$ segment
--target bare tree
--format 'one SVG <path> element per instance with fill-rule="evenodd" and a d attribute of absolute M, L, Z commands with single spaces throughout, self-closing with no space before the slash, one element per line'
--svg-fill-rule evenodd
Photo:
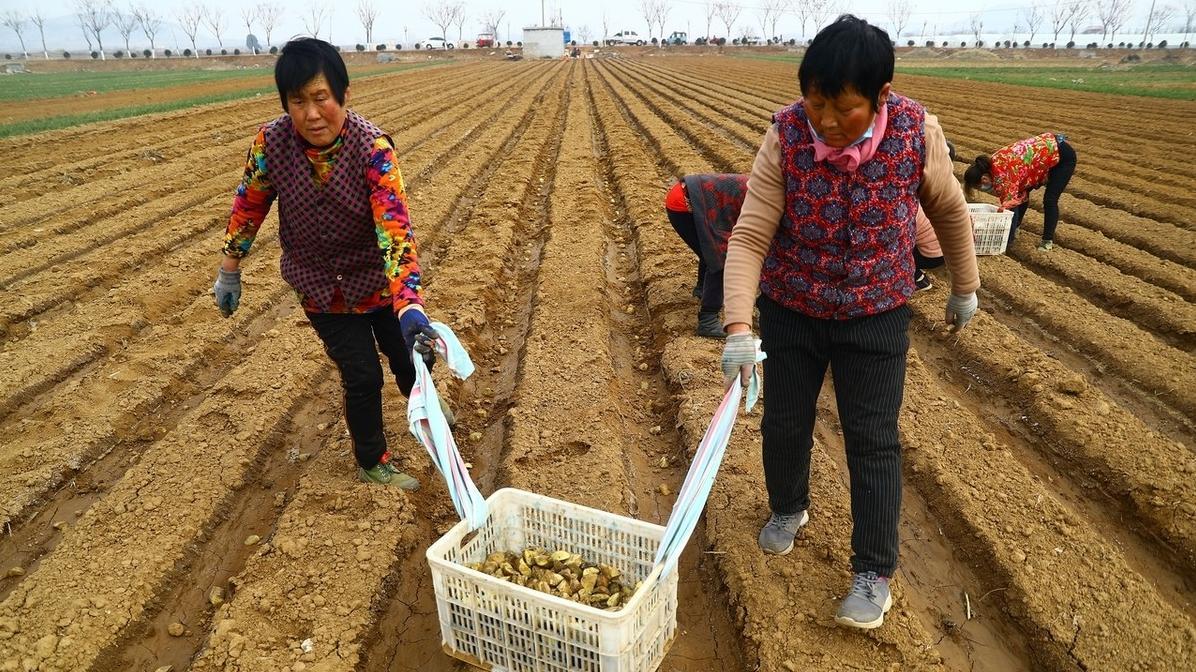
<path fill-rule="evenodd" d="M 1176 7 L 1169 5 L 1157 6 L 1156 0 L 1152 0 L 1152 3 L 1147 15 L 1147 20 L 1146 27 L 1143 34 L 1143 42 L 1148 43 L 1153 43 L 1153 36 L 1163 24 L 1171 20 L 1176 12 Z"/>
<path fill-rule="evenodd" d="M 156 58 L 155 36 L 160 29 L 162 23 L 161 19 L 154 10 L 145 5 L 140 5 L 133 9 L 134 15 L 137 19 L 142 31 L 150 42 L 150 54 L 151 58 Z"/>
<path fill-rule="evenodd" d="M 895 31 L 894 39 L 899 42 L 903 31 L 909 20 L 913 10 L 913 5 L 912 0 L 890 0 L 888 8 L 888 18 Z"/>
<path fill-rule="evenodd" d="M 178 10 L 176 16 L 180 26 L 185 34 L 189 39 L 192 45 L 193 57 L 199 59 L 199 51 L 197 45 L 197 36 L 204 13 L 203 6 L 193 4 Z"/>
<path fill-rule="evenodd" d="M 1130 9 L 1132 0 L 1099 0 L 1097 11 L 1102 27 L 1102 42 L 1108 35 L 1108 40 L 1112 41 L 1115 37 L 1115 33 L 1124 25 Z"/>
<path fill-rule="evenodd" d="M 242 5 L 240 12 L 244 25 L 246 26 L 247 36 L 253 34 L 252 23 L 257 19 L 258 13 L 258 7 L 247 5 Z M 258 51 L 256 47 L 250 47 L 255 55 Z"/>
<path fill-rule="evenodd" d="M 328 12 L 328 6 L 317 0 L 310 3 L 308 7 L 308 13 L 303 19 L 305 28 L 312 37 L 318 37 L 320 28 L 323 24 Z"/>
<path fill-rule="evenodd" d="M 46 20 L 40 7 L 35 9 L 30 19 L 32 23 L 38 27 L 42 45 L 43 47 L 43 55 L 45 60 L 49 60 L 48 51 L 45 41 L 44 32 L 44 28 Z"/>
<path fill-rule="evenodd" d="M 809 0 L 811 14 L 814 24 L 813 29 L 816 34 L 823 27 L 829 23 L 834 14 L 838 11 L 837 8 L 836 0 Z"/>
<path fill-rule="evenodd" d="M 780 36 L 777 30 L 777 25 L 785 10 L 787 5 L 786 0 L 768 0 L 768 4 L 772 5 L 772 15 L 769 22 L 769 29 L 767 32 L 768 36 L 779 40 Z"/>
<path fill-rule="evenodd" d="M 983 22 L 981 14 L 973 14 L 970 18 L 970 28 L 974 37 L 974 45 L 979 46 L 983 29 Z"/>
<path fill-rule="evenodd" d="M 9 10 L 0 15 L 0 24 L 13 30 L 16 34 L 20 42 L 23 56 L 24 59 L 28 60 L 28 54 L 25 47 L 22 33 L 27 19 L 22 13 L 15 10 Z"/>
<path fill-rule="evenodd" d="M 271 36 L 281 17 L 283 9 L 279 3 L 267 2 L 258 5 L 257 9 L 258 19 L 262 24 L 266 39 L 266 44 L 268 48 L 271 43 Z"/>
<path fill-rule="evenodd" d="M 218 46 L 223 47 L 222 37 L 222 33 L 227 27 L 227 22 L 223 10 L 216 6 L 203 5 L 202 19 L 204 23 L 214 35 L 218 42 Z"/>
<path fill-rule="evenodd" d="M 726 28 L 726 36 L 732 35 L 732 27 L 738 19 L 742 11 L 742 7 L 733 2 L 720 1 L 715 3 L 715 13 Z"/>
<path fill-rule="evenodd" d="M 441 29 L 441 37 L 446 39 L 448 27 L 453 23 L 456 13 L 456 7 L 455 3 L 444 0 L 440 0 L 425 5 L 423 9 L 424 16 Z"/>
<path fill-rule="evenodd" d="M 356 10 L 359 19 L 365 31 L 365 41 L 367 45 L 371 44 L 373 40 L 373 27 L 376 21 L 379 11 L 370 0 L 359 0 Z"/>
<path fill-rule="evenodd" d="M 1193 26 L 1196 21 L 1196 0 L 1188 0 L 1184 9 L 1185 14 L 1184 33 L 1184 41 L 1189 42 L 1190 33 L 1192 32 Z"/>
<path fill-rule="evenodd" d="M 121 35 L 125 45 L 125 51 L 130 53 L 130 36 L 137 27 L 139 23 L 134 9 L 130 8 L 128 14 L 114 7 L 112 7 L 113 22 L 117 30 Z"/>
<path fill-rule="evenodd" d="M 502 9 L 492 9 L 483 14 L 482 21 L 483 27 L 485 31 L 493 35 L 496 47 L 498 43 L 499 28 L 506 12 Z M 589 40 L 583 34 L 583 40 Z M 583 26 L 584 31 L 589 29 Z"/>
<path fill-rule="evenodd" d="M 761 6 L 757 8 L 757 17 L 760 23 L 761 29 L 761 33 L 767 39 L 771 38 L 768 29 L 769 23 L 772 18 L 774 11 L 774 7 L 771 2 L 765 1 Z"/>
<path fill-rule="evenodd" d="M 707 25 L 706 32 L 704 36 L 707 40 L 711 37 L 711 25 L 713 20 L 717 13 L 719 4 L 718 2 L 711 2 L 707 0 L 705 5 L 706 27 Z"/>
<path fill-rule="evenodd" d="M 668 17 L 671 11 L 671 6 L 667 0 L 657 0 L 656 15 L 656 19 L 659 26 L 660 37 L 662 41 L 665 39 L 665 26 L 668 20 Z"/>
<path fill-rule="evenodd" d="M 790 8 L 799 20 L 801 28 L 801 37 L 804 39 L 806 35 L 806 25 L 812 16 L 812 10 L 809 4 L 806 0 L 792 0 L 790 4 Z"/>
<path fill-rule="evenodd" d="M 581 43 L 585 44 L 589 44 L 591 39 L 592 32 L 589 26 L 583 23 L 577 30 L 579 38 Z"/>
<path fill-rule="evenodd" d="M 76 8 L 75 18 L 78 25 L 83 33 L 87 46 L 88 53 L 89 52 L 93 51 L 93 44 L 91 36 L 86 24 L 85 16 L 79 8 Z"/>
<path fill-rule="evenodd" d="M 1092 11 L 1093 6 L 1090 0 L 1080 0 L 1073 5 L 1072 14 L 1069 23 L 1070 30 L 1069 41 L 1074 42 L 1077 31 L 1083 29 L 1082 24 L 1086 22 Z"/>
<path fill-rule="evenodd" d="M 1029 33 L 1028 40 L 1033 44 L 1036 33 L 1044 17 L 1044 13 L 1042 7 L 1036 3 L 1022 9 L 1022 16 L 1027 26 Z"/>
<path fill-rule="evenodd" d="M 458 42 L 461 42 L 463 38 L 463 27 L 466 21 L 467 17 L 466 7 L 464 2 L 459 1 L 453 3 L 453 22 L 458 29 Z"/>
<path fill-rule="evenodd" d="M 640 0 L 639 8 L 641 14 L 648 26 L 648 38 L 651 39 L 656 15 L 656 0 Z"/>
<path fill-rule="evenodd" d="M 603 34 L 602 39 L 604 43 L 610 35 L 609 28 L 609 22 L 608 15 L 604 9 L 602 16 L 602 22 Z"/>
<path fill-rule="evenodd" d="M 1056 0 L 1053 6 L 1050 14 L 1051 26 L 1053 33 L 1053 42 L 1058 42 L 1059 35 L 1070 20 L 1075 10 L 1076 3 L 1066 0 Z"/>
<path fill-rule="evenodd" d="M 102 39 L 102 31 L 108 28 L 112 23 L 113 18 L 109 5 L 101 3 L 97 0 L 80 0 L 77 6 L 81 22 L 85 28 L 85 32 L 90 32 L 96 43 L 101 61 L 106 59 Z"/>

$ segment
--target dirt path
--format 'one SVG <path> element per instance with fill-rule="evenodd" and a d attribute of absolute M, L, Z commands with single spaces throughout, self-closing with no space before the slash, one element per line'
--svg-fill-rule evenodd
<path fill-rule="evenodd" d="M 338 402 L 340 383 L 278 272 L 277 220 L 268 220 L 246 265 L 246 296 L 234 319 L 219 318 L 207 293 L 232 190 L 251 134 L 278 109 L 275 100 L 248 100 L 43 134 L 39 141 L 89 147 L 75 156 L 48 155 L 25 142 L 1 141 L 0 285 L 10 297 L 0 315 L 0 670 L 404 670 L 466 670 L 439 650 L 439 629 L 424 549 L 456 521 L 442 482 L 404 428 L 404 399 L 387 391 L 388 442 L 426 487 L 411 495 L 358 485 Z M 661 670 L 1177 670 L 1196 666 L 1196 418 L 1196 281 L 1191 198 L 1168 196 L 1194 173 L 1160 142 L 1144 140 L 1140 162 L 1119 156 L 1132 123 L 1164 138 L 1191 104 L 1161 102 L 1158 110 L 1130 110 L 1121 98 L 1063 92 L 1056 103 L 1023 115 L 997 106 L 1020 88 L 910 77 L 901 85 L 933 105 L 966 152 L 982 151 L 1030 128 L 1068 126 L 1085 152 L 1084 177 L 1064 200 L 1057 254 L 1043 258 L 1029 245 L 1041 222 L 1038 200 L 1009 255 L 981 260 L 982 312 L 962 336 L 946 336 L 940 321 L 948 278 L 914 297 L 907 402 L 901 420 L 906 491 L 895 606 L 885 627 L 867 634 L 835 628 L 830 617 L 848 582 L 850 519 L 841 434 L 828 379 L 816 426 L 813 517 L 791 556 L 765 557 L 754 544 L 766 512 L 757 414 L 742 415 L 702 523 L 681 560 L 678 635 Z M 677 173 L 748 169 L 770 114 L 794 96 L 793 65 L 691 57 L 513 63 L 477 62 L 362 79 L 354 107 L 393 134 L 407 179 L 432 313 L 460 333 L 479 368 L 467 383 L 437 379 L 458 412 L 455 432 L 482 492 L 514 486 L 662 523 L 720 393 L 717 342 L 694 336 L 693 256 L 664 222 L 661 198 Z M 961 100 L 995 108 L 985 116 Z"/>

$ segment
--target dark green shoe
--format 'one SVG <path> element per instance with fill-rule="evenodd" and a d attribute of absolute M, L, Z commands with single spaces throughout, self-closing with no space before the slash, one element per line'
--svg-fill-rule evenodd
<path fill-rule="evenodd" d="M 371 469 L 358 468 L 358 480 L 365 483 L 395 486 L 403 490 L 414 491 L 420 489 L 420 484 L 417 479 L 401 471 L 389 464 L 380 463 Z"/>

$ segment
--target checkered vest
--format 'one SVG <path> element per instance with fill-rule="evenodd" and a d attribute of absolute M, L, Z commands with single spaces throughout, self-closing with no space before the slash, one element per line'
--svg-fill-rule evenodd
<path fill-rule="evenodd" d="M 280 223 L 281 269 L 283 278 L 304 297 L 311 299 L 323 312 L 331 309 L 335 289 L 340 288 L 346 305 L 351 306 L 389 285 L 384 272 L 383 254 L 379 247 L 366 178 L 366 164 L 375 140 L 385 133 L 350 110 L 345 121 L 343 143 L 328 181 L 321 187 L 313 178 L 312 166 L 304 152 L 305 144 L 294 128 L 291 117 L 285 114 L 265 127 L 266 158 L 270 179 L 276 190 Z"/>
<path fill-rule="evenodd" d="M 800 101 L 773 116 L 779 132 L 782 170 L 785 183 L 785 207 L 780 226 L 762 266 L 761 292 L 791 310 L 820 319 L 848 319 L 881 313 L 902 306 L 914 291 L 912 254 L 918 198 L 924 159 L 924 109 L 912 100 L 893 94 L 888 99 L 888 125 L 873 157 L 848 174 L 827 162 L 814 160 L 813 140 L 806 114 Z"/>

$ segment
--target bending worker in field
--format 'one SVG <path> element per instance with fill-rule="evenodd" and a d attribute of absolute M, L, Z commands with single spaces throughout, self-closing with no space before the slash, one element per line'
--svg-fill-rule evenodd
<path fill-rule="evenodd" d="M 739 215 L 747 192 L 747 174 L 694 174 L 683 177 L 667 192 L 665 200 L 666 213 L 672 227 L 698 258 L 697 280 L 693 290 L 694 296 L 700 299 L 696 333 L 700 336 L 712 338 L 723 338 L 725 334 L 719 314 L 723 304 L 723 271 L 727 245 L 733 226 Z"/>
<path fill-rule="evenodd" d="M 419 481 L 397 469 L 387 449 L 382 412 L 383 375 L 378 354 L 380 348 L 404 396 L 409 394 L 415 378 L 412 356 L 420 355 L 431 365 L 435 355 L 430 345 L 436 337 L 424 312 L 419 261 L 404 188 L 390 136 L 348 108 L 350 97 L 348 72 L 340 55 L 331 44 L 311 37 L 287 42 L 275 65 L 275 78 L 284 114 L 260 128 L 252 144 L 227 227 L 222 260 L 213 290 L 216 304 L 227 318 L 238 308 L 242 290 L 239 267 L 273 202 L 278 199 L 282 276 L 294 288 L 310 322 L 341 374 L 345 418 L 354 446 L 359 480 L 415 490 Z"/>
<path fill-rule="evenodd" d="M 1037 250 L 1050 251 L 1054 246 L 1053 240 L 1059 218 L 1059 199 L 1075 171 L 1077 160 L 1076 153 L 1064 135 L 1055 133 L 1044 133 L 1039 135 L 1021 140 L 998 150 L 990 156 L 980 154 L 964 172 L 964 184 L 970 196 L 976 190 L 991 194 L 999 200 L 1001 209 L 1010 209 L 1014 212 L 1006 247 L 1011 247 L 1028 206 L 1029 192 L 1045 185 L 1043 200 L 1044 217 L 1042 238 Z"/>
<path fill-rule="evenodd" d="M 886 32 L 846 14 L 820 32 L 806 51 L 798 73 L 802 98 L 776 113 L 754 162 L 742 211 L 730 238 L 725 269 L 725 342 L 721 365 L 727 385 L 746 383 L 756 358 L 752 303 L 758 307 L 764 362 L 763 462 L 771 512 L 757 539 L 763 552 L 783 555 L 791 551 L 796 533 L 810 518 L 809 473 L 816 403 L 828 365 L 832 372 L 850 476 L 854 581 L 838 608 L 837 623 L 858 628 L 880 627 L 892 602 L 888 582 L 897 566 L 902 474 L 897 420 L 903 397 L 910 312 L 906 302 L 914 291 L 914 217 L 921 203 L 933 224 L 952 278 L 945 320 L 961 330 L 976 312 L 979 281 L 968 209 L 952 172 L 940 123 L 917 102 L 891 92 L 895 53 Z"/>

